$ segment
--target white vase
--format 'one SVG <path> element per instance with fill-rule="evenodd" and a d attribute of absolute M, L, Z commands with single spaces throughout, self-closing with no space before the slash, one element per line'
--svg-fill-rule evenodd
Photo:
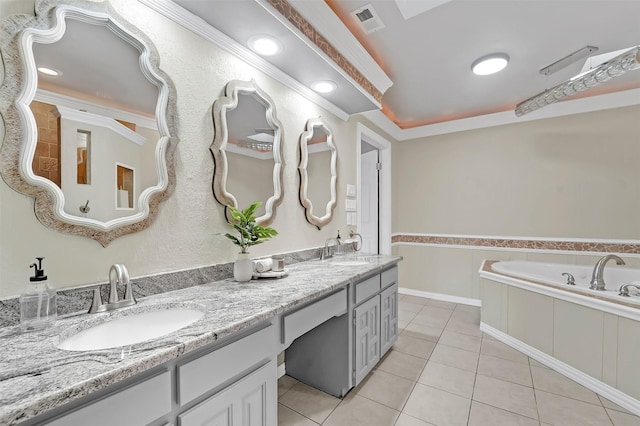
<path fill-rule="evenodd" d="M 239 253 L 237 259 L 234 264 L 233 272 L 235 281 L 240 282 L 246 282 L 251 280 L 253 273 L 253 266 L 252 262 L 247 253 Z"/>

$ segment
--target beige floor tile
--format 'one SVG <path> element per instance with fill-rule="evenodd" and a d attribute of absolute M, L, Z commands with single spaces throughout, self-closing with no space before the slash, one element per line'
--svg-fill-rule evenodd
<path fill-rule="evenodd" d="M 326 426 L 393 426 L 400 413 L 390 408 L 355 394 L 349 394 L 327 419 L 323 424 Z"/>
<path fill-rule="evenodd" d="M 478 353 L 480 350 L 482 339 L 479 337 L 471 336 L 451 331 L 445 330 L 441 335 L 438 343 L 441 344 Z"/>
<path fill-rule="evenodd" d="M 528 365 L 529 363 L 527 356 L 503 343 L 502 342 L 483 339 L 481 350 L 482 354 L 488 355 L 517 362 L 523 363 Z"/>
<path fill-rule="evenodd" d="M 417 312 L 413 311 L 409 311 L 401 309 L 399 309 L 398 312 L 398 317 L 399 321 L 403 321 L 408 322 L 412 321 L 416 316 Z"/>
<path fill-rule="evenodd" d="M 472 397 L 476 375 L 472 372 L 453 367 L 429 360 L 417 382 L 446 391 L 469 399 Z"/>
<path fill-rule="evenodd" d="M 437 344 L 429 360 L 450 366 L 475 373 L 477 369 L 479 354 L 461 349 L 450 347 L 445 345 Z"/>
<path fill-rule="evenodd" d="M 535 392 L 540 420 L 554 425 L 569 426 L 573 425 L 580 426 L 603 426 L 612 425 L 608 415 L 604 408 L 600 405 L 595 405 L 535 389 Z"/>
<path fill-rule="evenodd" d="M 431 341 L 415 338 L 408 335 L 400 334 L 397 341 L 393 346 L 394 350 L 425 359 L 428 359 L 435 347 L 436 343 Z"/>
<path fill-rule="evenodd" d="M 397 420 L 395 424 L 395 426 L 432 426 L 433 424 L 425 422 L 425 421 L 412 417 L 404 413 L 401 413 Z"/>
<path fill-rule="evenodd" d="M 533 378 L 534 388 L 547 392 L 552 393 L 579 400 L 593 404 L 598 405 L 602 404 L 596 393 L 551 369 L 536 367 L 531 367 L 531 371 Z"/>
<path fill-rule="evenodd" d="M 449 317 L 439 317 L 432 315 L 428 313 L 419 313 L 414 317 L 412 318 L 411 322 L 436 328 L 444 329 L 449 320 Z"/>
<path fill-rule="evenodd" d="M 317 426 L 318 424 L 296 412 L 281 404 L 278 404 L 278 426 Z"/>
<path fill-rule="evenodd" d="M 481 307 L 477 306 L 461 304 L 457 304 L 455 310 L 456 311 L 476 312 L 480 312 Z"/>
<path fill-rule="evenodd" d="M 640 417 L 629 414 L 612 409 L 606 409 L 607 412 L 614 426 L 640 426 Z"/>
<path fill-rule="evenodd" d="M 492 336 L 488 334 L 484 333 L 482 333 L 482 338 L 487 340 L 496 341 L 498 340 L 496 339 Z"/>
<path fill-rule="evenodd" d="M 480 357 L 478 367 L 478 373 L 486 376 L 495 378 L 530 387 L 533 387 L 530 368 L 528 364 L 511 361 L 487 355 L 481 354 Z"/>
<path fill-rule="evenodd" d="M 278 399 L 280 403 L 293 410 L 318 423 L 322 423 L 337 406 L 341 400 L 302 383 L 298 383 Z"/>
<path fill-rule="evenodd" d="M 532 358 L 529 358 L 529 362 L 530 366 L 534 367 L 545 368 L 550 368 L 545 365 L 539 362 Z"/>
<path fill-rule="evenodd" d="M 434 318 L 438 318 L 449 319 L 453 313 L 453 309 L 443 308 L 436 306 L 428 304 L 421 309 L 418 314 L 422 316 L 430 316 Z"/>
<path fill-rule="evenodd" d="M 428 303 L 430 299 L 417 296 L 408 295 L 404 295 L 402 301 L 416 304 L 425 305 Z"/>
<path fill-rule="evenodd" d="M 281 396 L 294 386 L 299 381 L 287 375 L 285 375 L 278 379 L 278 396 Z"/>
<path fill-rule="evenodd" d="M 392 349 L 375 368 L 409 380 L 416 381 L 420 374 L 426 362 L 425 359 L 406 354 Z"/>
<path fill-rule="evenodd" d="M 446 328 L 447 330 L 469 335 L 478 337 L 482 337 L 482 333 L 479 328 L 480 325 L 458 320 L 456 321 L 450 320 L 447 324 Z"/>
<path fill-rule="evenodd" d="M 427 304 L 430 306 L 436 307 L 449 310 L 452 311 L 456 308 L 456 303 L 445 301 L 430 299 Z"/>
<path fill-rule="evenodd" d="M 398 302 L 398 311 L 402 310 L 410 312 L 416 312 L 416 313 L 420 311 L 424 305 L 422 304 L 413 303 L 409 302 L 405 299 L 403 300 Z"/>
<path fill-rule="evenodd" d="M 602 396 L 603 395 L 598 395 L 599 398 L 602 404 L 605 408 L 609 408 L 614 410 L 623 412 L 628 414 L 632 414 L 631 412 L 619 405 Z"/>
<path fill-rule="evenodd" d="M 481 375 L 477 375 L 473 396 L 473 400 L 506 410 L 521 415 L 532 418 L 537 419 L 536 399 L 532 388 Z"/>
<path fill-rule="evenodd" d="M 451 321 L 457 321 L 469 323 L 479 326 L 480 320 L 480 312 L 454 311 L 451 317 Z"/>
<path fill-rule="evenodd" d="M 538 426 L 539 424 L 537 420 L 506 411 L 499 408 L 473 401 L 471 407 L 468 426 Z"/>
<path fill-rule="evenodd" d="M 409 323 L 409 321 L 404 321 L 398 320 L 398 331 L 400 332 L 404 330 Z"/>
<path fill-rule="evenodd" d="M 411 416 L 439 426 L 463 426 L 467 424 L 468 416 L 471 400 L 435 388 L 417 383 L 403 411 L 405 413 Z"/>
<path fill-rule="evenodd" d="M 413 389 L 415 382 L 386 372 L 381 370 L 375 370 L 361 383 L 355 391 L 357 395 L 367 398 L 396 410 L 401 411 Z"/>
<path fill-rule="evenodd" d="M 407 336 L 430 341 L 437 342 L 444 328 L 435 327 L 426 325 L 418 324 L 412 321 L 405 328 L 402 333 Z"/>

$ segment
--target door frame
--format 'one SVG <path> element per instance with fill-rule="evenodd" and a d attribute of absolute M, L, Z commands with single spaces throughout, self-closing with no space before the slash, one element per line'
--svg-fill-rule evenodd
<path fill-rule="evenodd" d="M 361 229 L 362 199 L 361 194 L 362 187 L 361 176 L 361 143 L 364 141 L 379 150 L 379 162 L 383 165 L 379 175 L 379 197 L 378 201 L 379 209 L 378 219 L 379 223 L 379 240 L 378 249 L 380 254 L 391 255 L 391 155 L 391 142 L 361 123 L 357 123 L 356 133 L 357 145 L 357 228 L 359 233 Z"/>

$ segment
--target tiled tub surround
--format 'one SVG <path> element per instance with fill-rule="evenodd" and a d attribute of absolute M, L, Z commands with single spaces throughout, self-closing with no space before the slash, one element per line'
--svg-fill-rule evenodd
<path fill-rule="evenodd" d="M 480 269 L 481 319 L 481 330 L 635 413 L 640 415 L 640 372 L 637 368 L 637 361 L 640 357 L 640 348 L 637 344 L 637 337 L 640 333 L 640 308 L 630 300 L 634 298 L 604 297 L 596 291 L 576 289 L 571 286 L 563 287 L 541 281 L 537 282 L 497 272 L 490 267 L 496 261 L 485 261 Z M 612 281 L 607 287 L 613 287 Z"/>
<path fill-rule="evenodd" d="M 243 330 L 316 298 L 390 267 L 402 258 L 392 256 L 367 256 L 369 264 L 354 266 L 339 266 L 329 262 L 311 261 L 289 265 L 289 277 L 275 280 L 257 280 L 246 283 L 238 283 L 229 279 L 164 293 L 141 299 L 136 306 L 109 313 L 73 315 L 59 319 L 53 328 L 40 332 L 20 333 L 18 327 L 6 327 L 0 331 L 0 347 L 4 348 L 0 355 L 0 424 L 12 424 L 23 421 L 174 359 L 181 355 Z M 134 312 L 162 309 L 168 305 L 181 306 L 186 305 L 205 309 L 204 318 L 189 326 L 158 339 L 119 349 L 84 352 L 69 352 L 56 349 L 60 334 L 69 335 L 74 328 L 79 330 L 91 325 L 100 318 L 114 318 Z"/>
<path fill-rule="evenodd" d="M 165 272 L 153 275 L 138 277 L 132 277 L 134 297 L 140 298 L 213 282 L 233 276 L 233 263 L 227 263 L 177 271 Z M 108 300 L 109 282 L 92 284 L 84 286 L 60 290 L 57 293 L 58 315 L 63 315 L 87 311 L 92 302 L 92 291 L 95 287 L 100 286 L 103 300 Z M 19 323 L 20 315 L 18 298 L 0 299 L 0 327 L 12 326 Z M 283 253 L 286 265 L 320 258 L 322 248 L 313 248 L 305 250 Z M 352 252 L 353 246 L 351 242 L 346 242 L 347 253 Z M 105 269 L 105 277 L 109 271 Z M 119 289 L 122 293 L 124 288 Z"/>

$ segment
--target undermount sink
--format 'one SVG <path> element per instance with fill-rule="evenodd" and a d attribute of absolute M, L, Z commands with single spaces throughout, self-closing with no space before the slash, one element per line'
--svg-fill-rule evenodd
<path fill-rule="evenodd" d="M 71 351 L 86 351 L 107 349 L 131 345 L 158 338 L 187 326 L 199 320 L 204 316 L 204 312 L 190 308 L 171 308 L 139 313 L 104 322 L 87 329 L 83 330 L 64 339 L 56 346 L 60 349 Z"/>

